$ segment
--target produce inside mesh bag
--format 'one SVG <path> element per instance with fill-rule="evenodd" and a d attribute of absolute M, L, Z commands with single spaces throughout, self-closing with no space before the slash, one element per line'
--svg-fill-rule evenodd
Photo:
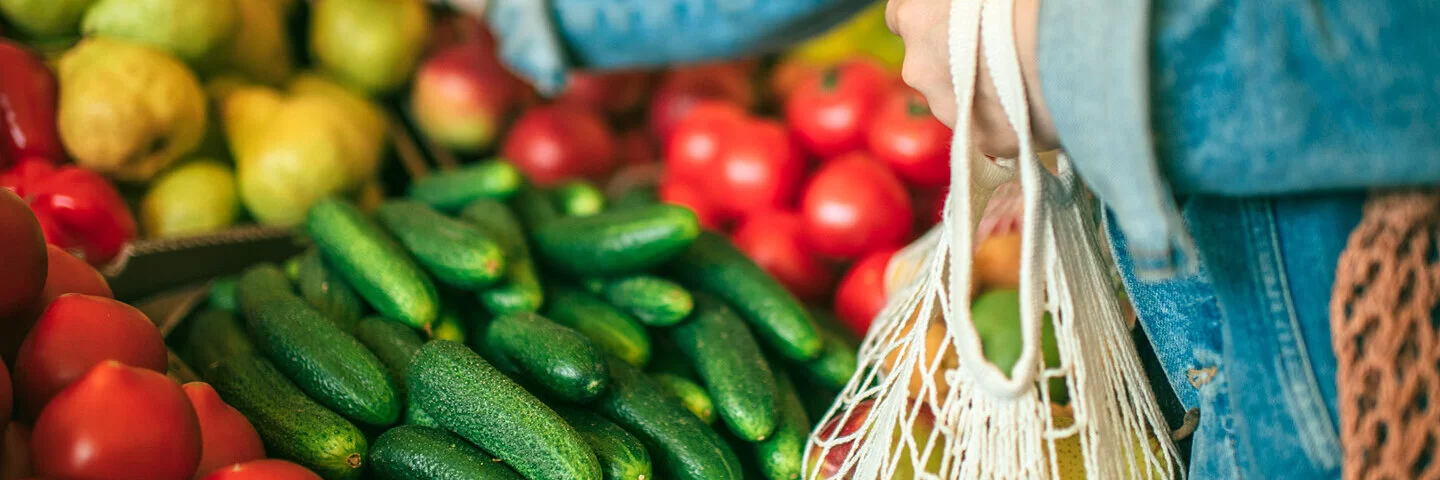
<path fill-rule="evenodd" d="M 942 224 L 895 256 L 886 274 L 889 302 L 875 320 L 860 350 L 860 367 L 812 436 L 806 454 L 806 479 L 904 479 L 1173 478 L 1184 473 L 1130 335 L 1099 240 L 1094 204 L 1063 153 L 1044 163 L 1033 150 L 1027 129 L 1016 130 L 1021 146 L 1019 158 L 995 160 L 973 151 L 969 136 L 982 8 L 985 12 L 986 57 L 1012 125 L 1030 125 L 1015 50 L 1011 1 L 952 3 L 950 56 L 959 112 L 952 147 L 952 186 Z M 1013 230 L 1018 215 L 1021 265 L 1017 289 L 1006 300 L 983 294 L 972 304 L 976 245 L 989 234 Z M 980 314 L 1005 301 L 1019 304 L 1019 319 L 999 330 L 1018 331 L 1022 347 L 1003 352 L 993 317 Z"/>

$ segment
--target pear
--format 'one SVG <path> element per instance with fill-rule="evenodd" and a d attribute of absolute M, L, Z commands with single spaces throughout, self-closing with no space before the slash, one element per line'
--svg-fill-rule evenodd
<path fill-rule="evenodd" d="M 88 35 L 105 36 L 145 44 L 173 54 L 191 63 L 202 61 L 231 37 L 237 23 L 236 0 L 98 0 L 85 15 L 81 31 Z M 238 0 L 242 3 L 255 0 Z"/>
<path fill-rule="evenodd" d="M 197 147 L 206 130 L 206 104 L 204 92 L 194 74 L 173 56 L 143 45 L 105 38 L 92 38 L 81 42 L 58 61 L 57 69 L 60 92 L 57 120 L 62 143 L 78 165 L 126 181 L 145 181 Z"/>
<path fill-rule="evenodd" d="M 236 0 L 237 12 L 237 24 L 233 36 L 218 49 L 214 59 L 207 64 L 207 70 L 229 69 L 245 75 L 259 82 L 276 86 L 282 85 L 294 71 L 294 61 L 289 44 L 288 21 L 288 0 Z"/>
<path fill-rule="evenodd" d="M 331 116 L 327 119 L 342 127 L 336 130 L 351 153 L 350 172 L 351 185 L 358 185 L 375 173 L 385 144 L 387 120 L 382 109 L 367 99 L 341 86 L 315 74 L 301 74 L 290 85 L 291 94 L 298 96 L 314 96 L 325 99 L 331 108 L 325 109 Z"/>
<path fill-rule="evenodd" d="M 80 23 L 87 9 L 93 4 L 95 0 L 0 0 L 0 12 L 13 26 L 34 37 L 47 38 L 73 36 L 79 32 Z"/>
<path fill-rule="evenodd" d="M 320 0 L 313 3 L 311 14 L 310 50 L 319 65 L 345 83 L 370 94 L 382 94 L 396 89 L 408 80 L 415 68 L 428 38 L 429 20 L 428 10 L 423 0 Z"/>
<path fill-rule="evenodd" d="M 168 170 L 155 178 L 141 202 L 140 215 L 143 228 L 147 235 L 153 238 L 201 234 L 220 230 L 233 225 L 238 215 L 239 200 L 237 196 L 234 173 L 228 165 L 212 159 L 197 159 Z"/>

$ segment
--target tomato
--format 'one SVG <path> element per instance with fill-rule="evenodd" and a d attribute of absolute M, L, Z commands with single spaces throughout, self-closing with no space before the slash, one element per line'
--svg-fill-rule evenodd
<path fill-rule="evenodd" d="M 800 299 L 809 301 L 821 299 L 829 290 L 834 280 L 832 272 L 811 251 L 804 242 L 803 223 L 798 213 L 774 210 L 758 213 L 746 218 L 732 236 L 732 240 L 739 249 L 784 285 Z"/>
<path fill-rule="evenodd" d="M 31 462 L 30 429 L 17 422 L 10 422 L 8 426 L 3 429 L 3 438 L 0 438 L 0 480 L 17 480 L 29 477 L 33 474 Z"/>
<path fill-rule="evenodd" d="M 5 274 L 0 275 L 0 318 L 15 314 L 31 306 L 41 293 L 46 281 L 47 267 L 44 236 L 39 223 L 25 201 L 8 189 L 0 188 L 0 265 L 4 265 Z"/>
<path fill-rule="evenodd" d="M 668 180 L 661 184 L 657 193 L 660 200 L 665 203 L 683 206 L 689 208 L 697 217 L 701 226 L 706 229 L 719 230 L 723 227 L 723 218 L 716 208 L 702 193 L 699 188 L 687 183 L 672 180 Z"/>
<path fill-rule="evenodd" d="M 784 116 L 800 142 L 810 153 L 825 159 L 864 149 L 866 141 L 866 130 L 884 95 L 893 83 L 885 72 L 872 63 L 862 60 L 854 60 L 825 70 L 819 75 L 811 77 L 796 87 L 784 104 Z"/>
<path fill-rule="evenodd" d="M 168 355 L 161 333 L 145 315 L 133 307 L 108 298 L 77 294 L 67 294 L 55 299 L 44 312 L 22 345 L 15 366 L 15 382 L 22 418 L 33 418 L 52 397 L 99 362 L 113 360 L 163 373 L 168 370 Z"/>
<path fill-rule="evenodd" d="M 805 176 L 806 161 L 799 153 L 785 128 L 776 121 L 758 120 L 746 123 L 724 144 L 718 157 L 709 168 L 701 183 L 707 196 L 720 207 L 724 215 L 741 215 L 761 210 L 790 207 Z"/>
<path fill-rule="evenodd" d="M 12 365 L 23 341 L 39 317 L 54 299 L 64 294 L 73 293 L 113 298 L 113 294 L 103 276 L 86 262 L 54 245 L 46 245 L 48 273 L 44 287 L 39 297 L 26 311 L 7 318 L 0 318 L 0 357 Z"/>
<path fill-rule="evenodd" d="M 204 477 L 203 480 L 322 480 L 319 476 L 302 466 L 282 460 L 272 459 L 258 460 L 226 467 L 215 471 Z"/>
<path fill-rule="evenodd" d="M 580 105 L 598 111 L 610 114 L 622 114 L 634 111 L 642 105 L 649 87 L 650 77 L 647 72 L 639 71 L 601 73 L 577 71 L 570 73 L 565 89 L 558 97 L 556 102 Z"/>
<path fill-rule="evenodd" d="M 262 442 L 257 432 L 245 416 L 222 400 L 216 391 L 209 384 L 201 382 L 190 382 L 182 387 L 197 414 L 202 441 L 202 451 L 200 463 L 196 471 L 197 477 L 225 466 L 265 458 L 265 452 Z"/>
<path fill-rule="evenodd" d="M 837 158 L 822 166 L 813 177 L 803 193 L 801 207 L 807 236 L 811 245 L 823 255 L 839 258 L 855 258 L 873 251 L 902 245 L 910 236 L 913 226 L 910 198 L 902 183 L 886 166 L 862 153 L 854 153 Z"/>
<path fill-rule="evenodd" d="M 864 337 L 876 315 L 883 309 L 887 298 L 884 283 L 885 270 L 897 249 L 888 249 L 872 253 L 854 264 L 841 280 L 836 291 L 834 310 L 841 323 L 859 336 Z"/>
<path fill-rule="evenodd" d="M 813 81 L 821 73 L 822 68 L 811 62 L 796 58 L 787 58 L 776 65 L 771 73 L 768 85 L 770 98 L 782 105 L 800 85 Z"/>
<path fill-rule="evenodd" d="M 709 168 L 721 154 L 722 146 L 735 139 L 742 124 L 746 122 L 746 112 L 735 104 L 723 101 L 705 100 L 696 104 L 676 125 L 665 146 L 666 175 L 689 182 L 703 182 L 710 173 Z"/>
<path fill-rule="evenodd" d="M 530 109 L 521 116 L 509 133 L 502 148 L 502 156 L 512 161 L 535 185 L 546 186 L 571 178 L 596 178 L 608 174 L 616 165 L 614 135 L 605 120 L 597 112 L 569 105 L 550 105 Z"/>
<path fill-rule="evenodd" d="M 8 365 L 0 359 L 0 432 L 3 432 L 10 420 L 13 406 L 13 394 Z"/>
<path fill-rule="evenodd" d="M 945 188 L 917 190 L 913 199 L 915 207 L 915 218 L 918 226 L 922 231 L 941 223 L 948 192 L 948 187 Z"/>
<path fill-rule="evenodd" d="M 201 455 L 201 433 L 196 413 L 179 385 L 162 373 L 128 366 L 116 361 L 106 361 L 98 364 L 61 392 L 47 405 L 34 426 L 32 441 L 34 467 L 38 476 L 71 480 L 188 480 L 193 477 Z"/>
<path fill-rule="evenodd" d="M 870 151 L 875 157 L 889 164 L 902 179 L 921 187 L 936 187 L 946 185 L 950 182 L 950 148 L 952 131 L 932 115 L 923 96 L 911 88 L 902 86 L 893 91 L 880 107 L 867 132 L 867 140 Z"/>
<path fill-rule="evenodd" d="M 662 80 L 652 96 L 648 112 L 648 121 L 651 132 L 662 144 L 666 143 L 676 124 L 701 100 L 717 100 L 732 103 L 743 109 L 748 109 L 755 105 L 756 95 L 750 79 L 750 71 L 747 66 L 736 63 L 723 64 L 710 64 L 677 68 L 669 72 Z"/>
<path fill-rule="evenodd" d="M 655 147 L 652 143 L 650 136 L 639 128 L 627 130 L 619 135 L 616 147 L 617 157 L 621 165 L 646 165 L 656 163 L 658 159 Z"/>

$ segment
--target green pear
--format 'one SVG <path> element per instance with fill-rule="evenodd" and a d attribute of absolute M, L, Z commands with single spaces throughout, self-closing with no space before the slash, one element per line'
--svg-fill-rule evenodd
<path fill-rule="evenodd" d="M 145 44 L 173 54 L 189 62 L 195 63 L 203 60 L 231 37 L 237 23 L 236 0 L 98 0 L 86 14 L 81 27 L 86 35 L 105 36 Z M 242 3 L 254 0 L 238 0 Z"/>
<path fill-rule="evenodd" d="M 80 23 L 86 11 L 95 0 L 0 0 L 0 12 L 10 24 L 29 35 L 42 38 L 73 36 L 79 32 Z"/>
<path fill-rule="evenodd" d="M 147 235 L 153 238 L 201 234 L 221 230 L 234 224 L 238 215 L 239 200 L 237 195 L 235 175 L 230 167 L 223 163 L 212 159 L 197 159 L 168 170 L 155 178 L 141 201 L 140 214 L 142 226 Z"/>
<path fill-rule="evenodd" d="M 212 61 L 206 64 L 208 70 L 227 69 L 234 70 L 262 83 L 278 86 L 284 83 L 293 72 L 294 62 L 289 43 L 287 0 L 236 0 L 238 22 L 233 35 L 218 50 Z"/>
<path fill-rule="evenodd" d="M 57 115 L 58 127 L 62 142 L 77 164 L 124 181 L 145 181 L 197 147 L 206 131 L 206 99 L 196 76 L 173 56 L 143 45 L 100 37 L 85 40 L 65 54 L 57 64 L 60 97 Z"/>
<path fill-rule="evenodd" d="M 369 94 L 380 94 L 394 90 L 407 81 L 415 69 L 428 37 L 429 23 L 428 10 L 423 0 L 317 0 L 312 7 L 311 18 L 310 49 L 318 64 L 344 82 Z"/>

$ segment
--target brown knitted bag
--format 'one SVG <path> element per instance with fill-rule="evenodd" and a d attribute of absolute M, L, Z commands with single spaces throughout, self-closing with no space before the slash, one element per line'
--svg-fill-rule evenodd
<path fill-rule="evenodd" d="M 1345 479 L 1440 479 L 1440 405 L 1431 405 L 1440 402 L 1440 327 L 1434 322 L 1436 305 L 1440 298 L 1440 269 L 1436 241 L 1440 233 L 1440 191 L 1375 192 L 1366 202 L 1362 221 L 1351 234 L 1339 261 L 1330 309 L 1333 345 L 1338 361 L 1339 412 L 1341 419 Z"/>

